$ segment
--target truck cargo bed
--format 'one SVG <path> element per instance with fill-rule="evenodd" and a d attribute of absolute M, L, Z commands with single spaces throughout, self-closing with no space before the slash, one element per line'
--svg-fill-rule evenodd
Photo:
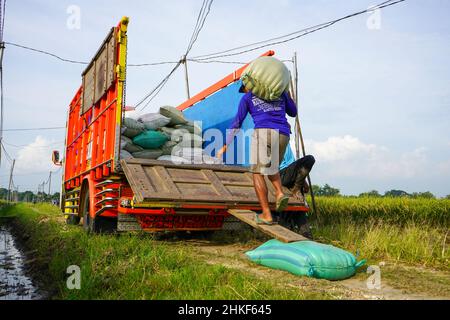
<path fill-rule="evenodd" d="M 184 165 L 164 161 L 140 159 L 121 160 L 122 168 L 133 191 L 135 199 L 135 204 L 168 201 L 178 203 L 196 203 L 222 205 L 229 207 L 252 206 L 260 206 L 253 186 L 252 175 L 246 168 L 233 166 L 200 164 Z M 293 208 L 298 207 L 305 208 L 305 200 L 291 197 L 289 207 Z M 273 208 L 276 201 L 272 184 L 268 180 L 269 200 Z M 286 188 L 286 194 L 291 195 Z"/>

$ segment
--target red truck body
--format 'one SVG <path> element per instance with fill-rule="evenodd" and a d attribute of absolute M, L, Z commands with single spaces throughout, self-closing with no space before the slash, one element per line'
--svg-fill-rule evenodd
<path fill-rule="evenodd" d="M 98 52 L 83 74 L 83 83 L 70 103 L 67 124 L 61 208 L 69 223 L 79 223 L 82 218 L 86 229 L 92 231 L 100 231 L 109 229 L 158 231 L 177 230 L 219 230 L 236 222 L 228 213 L 229 209 L 259 210 L 260 208 L 252 185 L 251 176 L 245 168 L 204 165 L 191 165 L 177 166 L 171 163 L 138 159 L 124 161 L 120 159 L 120 139 L 122 122 L 125 112 L 125 91 L 128 18 L 123 18 L 119 24 L 111 30 Z M 180 111 L 188 108 L 217 91 L 238 80 L 245 66 L 179 106 Z M 305 202 L 293 200 L 288 210 L 294 212 L 307 212 L 309 209 Z M 270 190 L 270 202 L 274 204 L 273 190 Z M 270 50 L 266 55 L 274 55 Z"/>

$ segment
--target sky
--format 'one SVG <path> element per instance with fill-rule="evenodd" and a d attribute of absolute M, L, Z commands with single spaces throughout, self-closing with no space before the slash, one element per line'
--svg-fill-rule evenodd
<path fill-rule="evenodd" d="M 329 184 L 340 189 L 343 194 L 356 194 L 375 189 L 382 193 L 393 188 L 411 192 L 430 191 L 440 197 L 450 194 L 450 23 L 447 16 L 450 11 L 450 2 L 445 0 L 408 0 L 404 3 L 384 9 L 378 13 L 358 16 L 294 41 L 234 57 L 230 60 L 248 62 L 272 48 L 279 59 L 290 59 L 297 51 L 299 62 L 299 110 L 307 154 L 315 155 L 316 165 L 311 175 L 314 184 Z M 90 61 L 111 27 L 116 25 L 122 16 L 130 16 L 128 62 L 132 64 L 179 60 L 188 44 L 202 0 L 142 1 L 77 1 L 24 0 L 7 2 L 4 40 L 53 52 L 67 59 Z M 362 10 L 383 1 L 365 0 L 257 0 L 237 1 L 214 0 L 209 17 L 191 53 L 192 57 L 259 41 L 292 32 Z M 85 66 L 65 63 L 50 57 L 7 45 L 4 56 L 5 128 L 50 127 L 65 126 L 68 105 L 81 83 L 81 74 Z M 63 150 L 64 130 L 29 132 L 4 132 L 4 141 L 7 151 L 16 161 L 14 181 L 21 191 L 29 190 L 36 191 L 38 184 L 48 179 L 49 171 L 53 171 L 52 192 L 60 191 L 61 175 L 51 161 L 51 150 Z M 170 65 L 128 68 L 126 103 L 132 106 L 156 85 L 172 69 Z M 190 93 L 195 94 L 240 67 L 232 64 L 207 64 L 189 63 Z M 180 67 L 146 111 L 157 111 L 161 105 L 178 105 L 186 99 L 184 73 Z M 3 157 L 0 170 L 0 187 L 7 187 L 10 163 Z M 75 12 L 80 12 L 79 25 L 72 23 Z"/>

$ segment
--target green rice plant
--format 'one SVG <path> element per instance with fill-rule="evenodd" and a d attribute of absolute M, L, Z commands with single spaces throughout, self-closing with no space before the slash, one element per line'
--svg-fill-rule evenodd
<path fill-rule="evenodd" d="M 312 223 L 315 237 L 321 241 L 335 244 L 348 250 L 354 252 L 358 251 L 362 257 L 371 260 L 387 260 L 397 262 L 448 269 L 449 261 L 449 240 L 450 200 L 391 198 L 375 198 L 329 197 L 319 197 L 316 202 L 319 209 L 319 219 L 313 216 Z"/>
<path fill-rule="evenodd" d="M 375 220 L 400 226 L 403 226 L 411 222 L 445 228 L 450 228 L 450 200 L 446 199 L 421 199 L 399 198 L 378 198 L 368 197 L 364 198 L 348 197 L 319 197 L 316 199 L 319 210 L 319 216 L 323 224 L 335 223 L 339 221 L 353 221 L 363 223 L 369 220 Z"/>

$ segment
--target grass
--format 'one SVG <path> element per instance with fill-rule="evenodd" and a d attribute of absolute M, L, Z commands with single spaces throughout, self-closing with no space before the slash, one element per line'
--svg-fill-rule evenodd
<path fill-rule="evenodd" d="M 81 227 L 65 226 L 58 209 L 49 205 L 35 205 L 19 204 L 14 206 L 4 206 L 0 208 L 0 217 L 13 218 L 17 233 L 22 235 L 23 243 L 27 250 L 34 250 L 34 272 L 43 274 L 44 287 L 51 289 L 51 297 L 57 299 L 322 299 L 339 298 L 327 283 L 304 278 L 297 278 L 278 271 L 262 278 L 256 272 L 248 272 L 252 265 L 235 268 L 227 256 L 214 258 L 214 253 L 200 255 L 194 243 L 155 241 L 151 236 L 143 234 L 104 236 L 87 236 Z M 383 280 L 392 286 L 405 292 L 448 297 L 450 293 L 449 270 L 449 228 L 450 208 L 448 200 L 437 200 L 373 198 L 319 198 L 320 220 L 313 218 L 311 222 L 315 239 L 358 253 L 360 258 L 368 258 L 368 265 L 377 265 L 382 261 L 387 264 L 382 268 Z M 82 271 L 82 290 L 68 291 L 65 285 L 67 277 L 65 270 L 70 265 L 79 265 Z M 249 238 L 242 234 L 237 241 L 250 241 L 255 246 L 261 242 L 255 240 L 254 235 Z M 355 278 L 364 281 L 367 277 L 363 269 Z M 302 283 L 301 289 L 291 287 L 296 280 Z M 219 259 L 226 259 L 224 264 Z"/>
<path fill-rule="evenodd" d="M 190 252 L 189 247 L 173 247 L 161 242 L 154 241 L 151 236 L 143 234 L 137 235 L 87 236 L 81 228 L 63 224 L 58 208 L 48 205 L 36 205 L 19 204 L 11 206 L 3 206 L 0 210 L 0 217 L 13 217 L 17 234 L 21 236 L 23 244 L 27 250 L 33 250 L 34 254 L 30 258 L 34 260 L 34 274 L 40 274 L 43 286 L 50 291 L 51 298 L 58 299 L 324 299 L 331 298 L 330 294 L 319 292 L 308 293 L 294 288 L 281 287 L 271 281 L 262 281 L 244 272 L 218 265 L 211 265 L 197 259 Z M 67 290 L 66 285 L 66 268 L 74 264 L 81 268 L 81 290 Z"/>
<path fill-rule="evenodd" d="M 450 238 L 448 234 L 450 219 L 450 200 L 387 198 L 369 198 L 319 197 L 317 203 L 320 210 L 320 219 L 313 219 L 312 223 L 314 236 L 321 241 L 334 244 L 353 252 L 359 252 L 360 256 L 371 261 L 387 261 L 448 270 L 449 260 L 449 246 Z"/>

